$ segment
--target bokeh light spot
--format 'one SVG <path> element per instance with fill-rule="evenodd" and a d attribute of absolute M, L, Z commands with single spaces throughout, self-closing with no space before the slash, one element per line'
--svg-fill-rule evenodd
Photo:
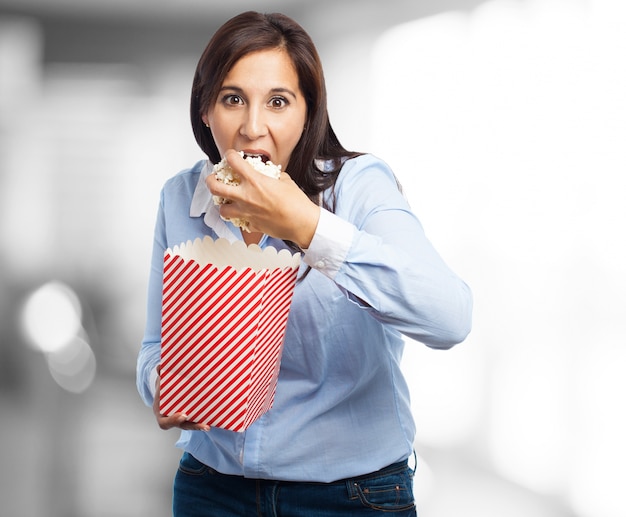
<path fill-rule="evenodd" d="M 67 391 L 74 393 L 82 393 L 89 387 L 95 378 L 96 368 L 96 361 L 95 356 L 90 346 L 84 339 L 77 337 L 71 343 L 59 350 L 46 356 L 49 370 L 53 378 L 57 384 Z"/>
<path fill-rule="evenodd" d="M 72 341 L 79 332 L 81 328 L 82 311 L 80 302 L 74 291 L 63 283 L 52 281 L 43 285 L 30 294 L 24 304 L 21 314 L 21 325 L 24 336 L 32 347 L 46 353 L 58 351 Z"/>

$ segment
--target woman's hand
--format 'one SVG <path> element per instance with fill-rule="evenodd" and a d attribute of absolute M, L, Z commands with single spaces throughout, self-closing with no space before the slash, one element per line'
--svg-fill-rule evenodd
<path fill-rule="evenodd" d="M 214 173 L 208 176 L 206 182 L 211 194 L 227 198 L 232 202 L 220 206 L 220 214 L 226 218 L 242 218 L 248 221 L 250 232 L 261 232 L 276 238 L 292 241 L 303 249 L 308 248 L 315 232 L 319 218 L 320 208 L 308 198 L 286 172 L 281 173 L 279 180 L 265 176 L 257 171 L 234 150 L 228 150 L 225 154 L 226 160 L 240 180 L 240 184 L 236 186 L 228 185 L 216 179 Z"/>
<path fill-rule="evenodd" d="M 186 430 L 195 430 L 208 431 L 211 429 L 209 425 L 189 422 L 187 416 L 181 413 L 176 413 L 169 416 L 165 416 L 160 413 L 159 403 L 160 399 L 160 365 L 157 369 L 159 375 L 156 381 L 156 388 L 153 406 L 153 410 L 158 424 L 161 429 L 166 430 L 176 427 Z"/>

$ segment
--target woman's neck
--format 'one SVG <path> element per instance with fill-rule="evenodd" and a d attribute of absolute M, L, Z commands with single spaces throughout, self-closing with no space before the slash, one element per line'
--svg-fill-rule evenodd
<path fill-rule="evenodd" d="M 262 232 L 248 232 L 244 230 L 241 230 L 242 235 L 243 239 L 246 244 L 247 245 L 254 244 L 258 244 L 262 238 L 263 234 Z"/>

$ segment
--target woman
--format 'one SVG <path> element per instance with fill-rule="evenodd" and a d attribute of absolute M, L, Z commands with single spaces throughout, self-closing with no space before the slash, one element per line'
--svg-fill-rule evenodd
<path fill-rule="evenodd" d="M 304 515 L 308 516 L 371 515 L 377 511 L 416 516 L 408 458 L 413 454 L 414 426 L 410 411 L 408 389 L 400 370 L 404 334 L 431 347 L 446 349 L 464 340 L 470 329 L 472 302 L 469 287 L 448 268 L 426 238 L 420 224 L 401 194 L 392 171 L 375 156 L 345 151 L 335 136 L 327 116 L 325 87 L 319 58 L 311 39 L 298 24 L 283 15 L 248 12 L 229 20 L 211 39 L 198 64 L 192 88 L 191 119 L 196 140 L 209 159 L 169 179 L 162 191 L 155 233 L 146 330 L 138 361 L 138 388 L 146 404 L 152 404 L 160 428 L 182 428 L 178 446 L 184 450 L 174 484 L 174 514 L 178 516 Z M 166 248 L 206 235 L 239 239 L 277 248 L 296 247 L 303 252 L 303 263 L 292 302 L 273 407 L 242 434 L 189 422 L 182 413 L 165 417 L 158 412 L 161 298 L 163 253 Z M 284 170 L 278 181 L 254 172 L 236 151 L 263 155 Z M 240 186 L 228 186 L 211 176 L 212 164 L 225 158 L 241 179 Z M 243 232 L 222 218 L 244 218 L 250 222 L 250 232 Z M 218 208 L 212 203 L 213 194 L 233 201 Z"/>

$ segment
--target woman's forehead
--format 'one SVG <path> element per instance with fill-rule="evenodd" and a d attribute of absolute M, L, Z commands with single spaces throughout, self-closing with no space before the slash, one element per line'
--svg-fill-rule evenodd
<path fill-rule="evenodd" d="M 299 82 L 297 71 L 289 55 L 286 51 L 279 49 L 269 49 L 249 53 L 241 57 L 231 68 L 225 76 L 222 86 L 227 86 L 231 81 L 256 83 L 266 85 L 274 83 L 278 84 L 286 83 L 296 87 Z"/>

